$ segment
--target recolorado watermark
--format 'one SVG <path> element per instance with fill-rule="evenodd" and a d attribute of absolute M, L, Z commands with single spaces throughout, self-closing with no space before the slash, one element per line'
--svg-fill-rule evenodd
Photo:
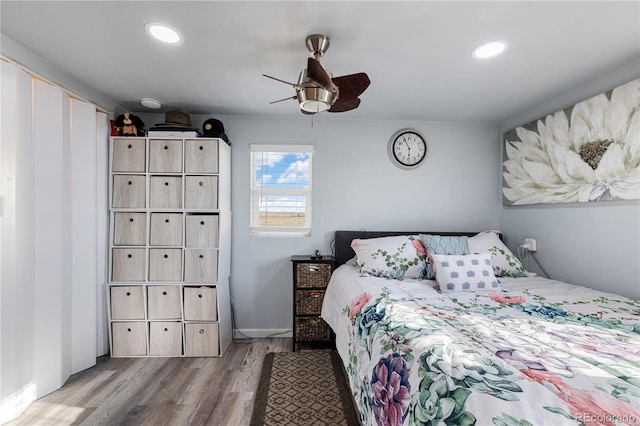
<path fill-rule="evenodd" d="M 604 414 L 582 413 L 577 413 L 576 420 L 588 425 L 592 423 L 601 424 L 629 425 L 635 425 L 640 424 L 638 417 L 630 414 L 624 415 L 617 415 L 602 413 Z"/>

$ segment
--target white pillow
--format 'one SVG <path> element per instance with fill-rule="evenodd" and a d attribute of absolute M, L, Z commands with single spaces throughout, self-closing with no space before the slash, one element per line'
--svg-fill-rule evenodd
<path fill-rule="evenodd" d="M 413 278 L 420 278 L 424 273 L 426 266 L 426 250 L 422 241 L 418 236 L 411 236 L 405 235 L 366 239 L 356 239 L 352 240 L 351 246 L 356 254 L 358 264 L 362 272 L 374 276 L 394 279 Z"/>
<path fill-rule="evenodd" d="M 498 231 L 484 231 L 468 239 L 469 253 L 490 253 L 493 266 L 494 274 L 498 277 L 504 276 L 517 277 L 526 276 L 526 271 L 518 259 L 499 238 Z"/>
<path fill-rule="evenodd" d="M 435 268 L 436 279 L 442 292 L 459 292 L 472 291 L 493 290 L 500 287 L 500 284 L 493 272 L 491 256 L 489 253 L 466 255 L 450 255 L 432 254 Z"/>

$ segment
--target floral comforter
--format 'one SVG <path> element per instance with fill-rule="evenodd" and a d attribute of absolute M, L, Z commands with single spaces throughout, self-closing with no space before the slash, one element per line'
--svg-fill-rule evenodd
<path fill-rule="evenodd" d="M 345 366 L 363 425 L 581 425 L 640 425 L 640 302 L 622 297 L 539 277 L 501 278 L 502 290 L 483 293 L 442 294 L 435 290 L 433 281 L 393 280 L 361 275 L 353 266 L 343 265 L 334 272 L 325 296 L 322 315 L 336 333 L 336 346 Z"/>

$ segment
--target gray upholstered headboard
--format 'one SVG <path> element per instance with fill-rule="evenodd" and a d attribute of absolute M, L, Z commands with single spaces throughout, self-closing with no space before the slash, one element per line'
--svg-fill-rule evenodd
<path fill-rule="evenodd" d="M 449 232 L 427 231 L 372 231 L 361 230 L 357 231 L 335 231 L 334 246 L 334 256 L 336 257 L 338 266 L 345 263 L 355 256 L 355 253 L 351 247 L 352 240 L 356 238 L 362 239 L 401 235 L 435 234 L 449 236 L 472 236 L 477 234 L 477 232 Z"/>

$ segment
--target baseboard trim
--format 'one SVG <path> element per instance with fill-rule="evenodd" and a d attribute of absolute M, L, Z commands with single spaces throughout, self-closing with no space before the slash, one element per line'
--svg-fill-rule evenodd
<path fill-rule="evenodd" d="M 234 339 L 240 339 L 263 338 L 269 337 L 288 338 L 293 338 L 293 329 L 233 329 L 233 335 Z"/>

